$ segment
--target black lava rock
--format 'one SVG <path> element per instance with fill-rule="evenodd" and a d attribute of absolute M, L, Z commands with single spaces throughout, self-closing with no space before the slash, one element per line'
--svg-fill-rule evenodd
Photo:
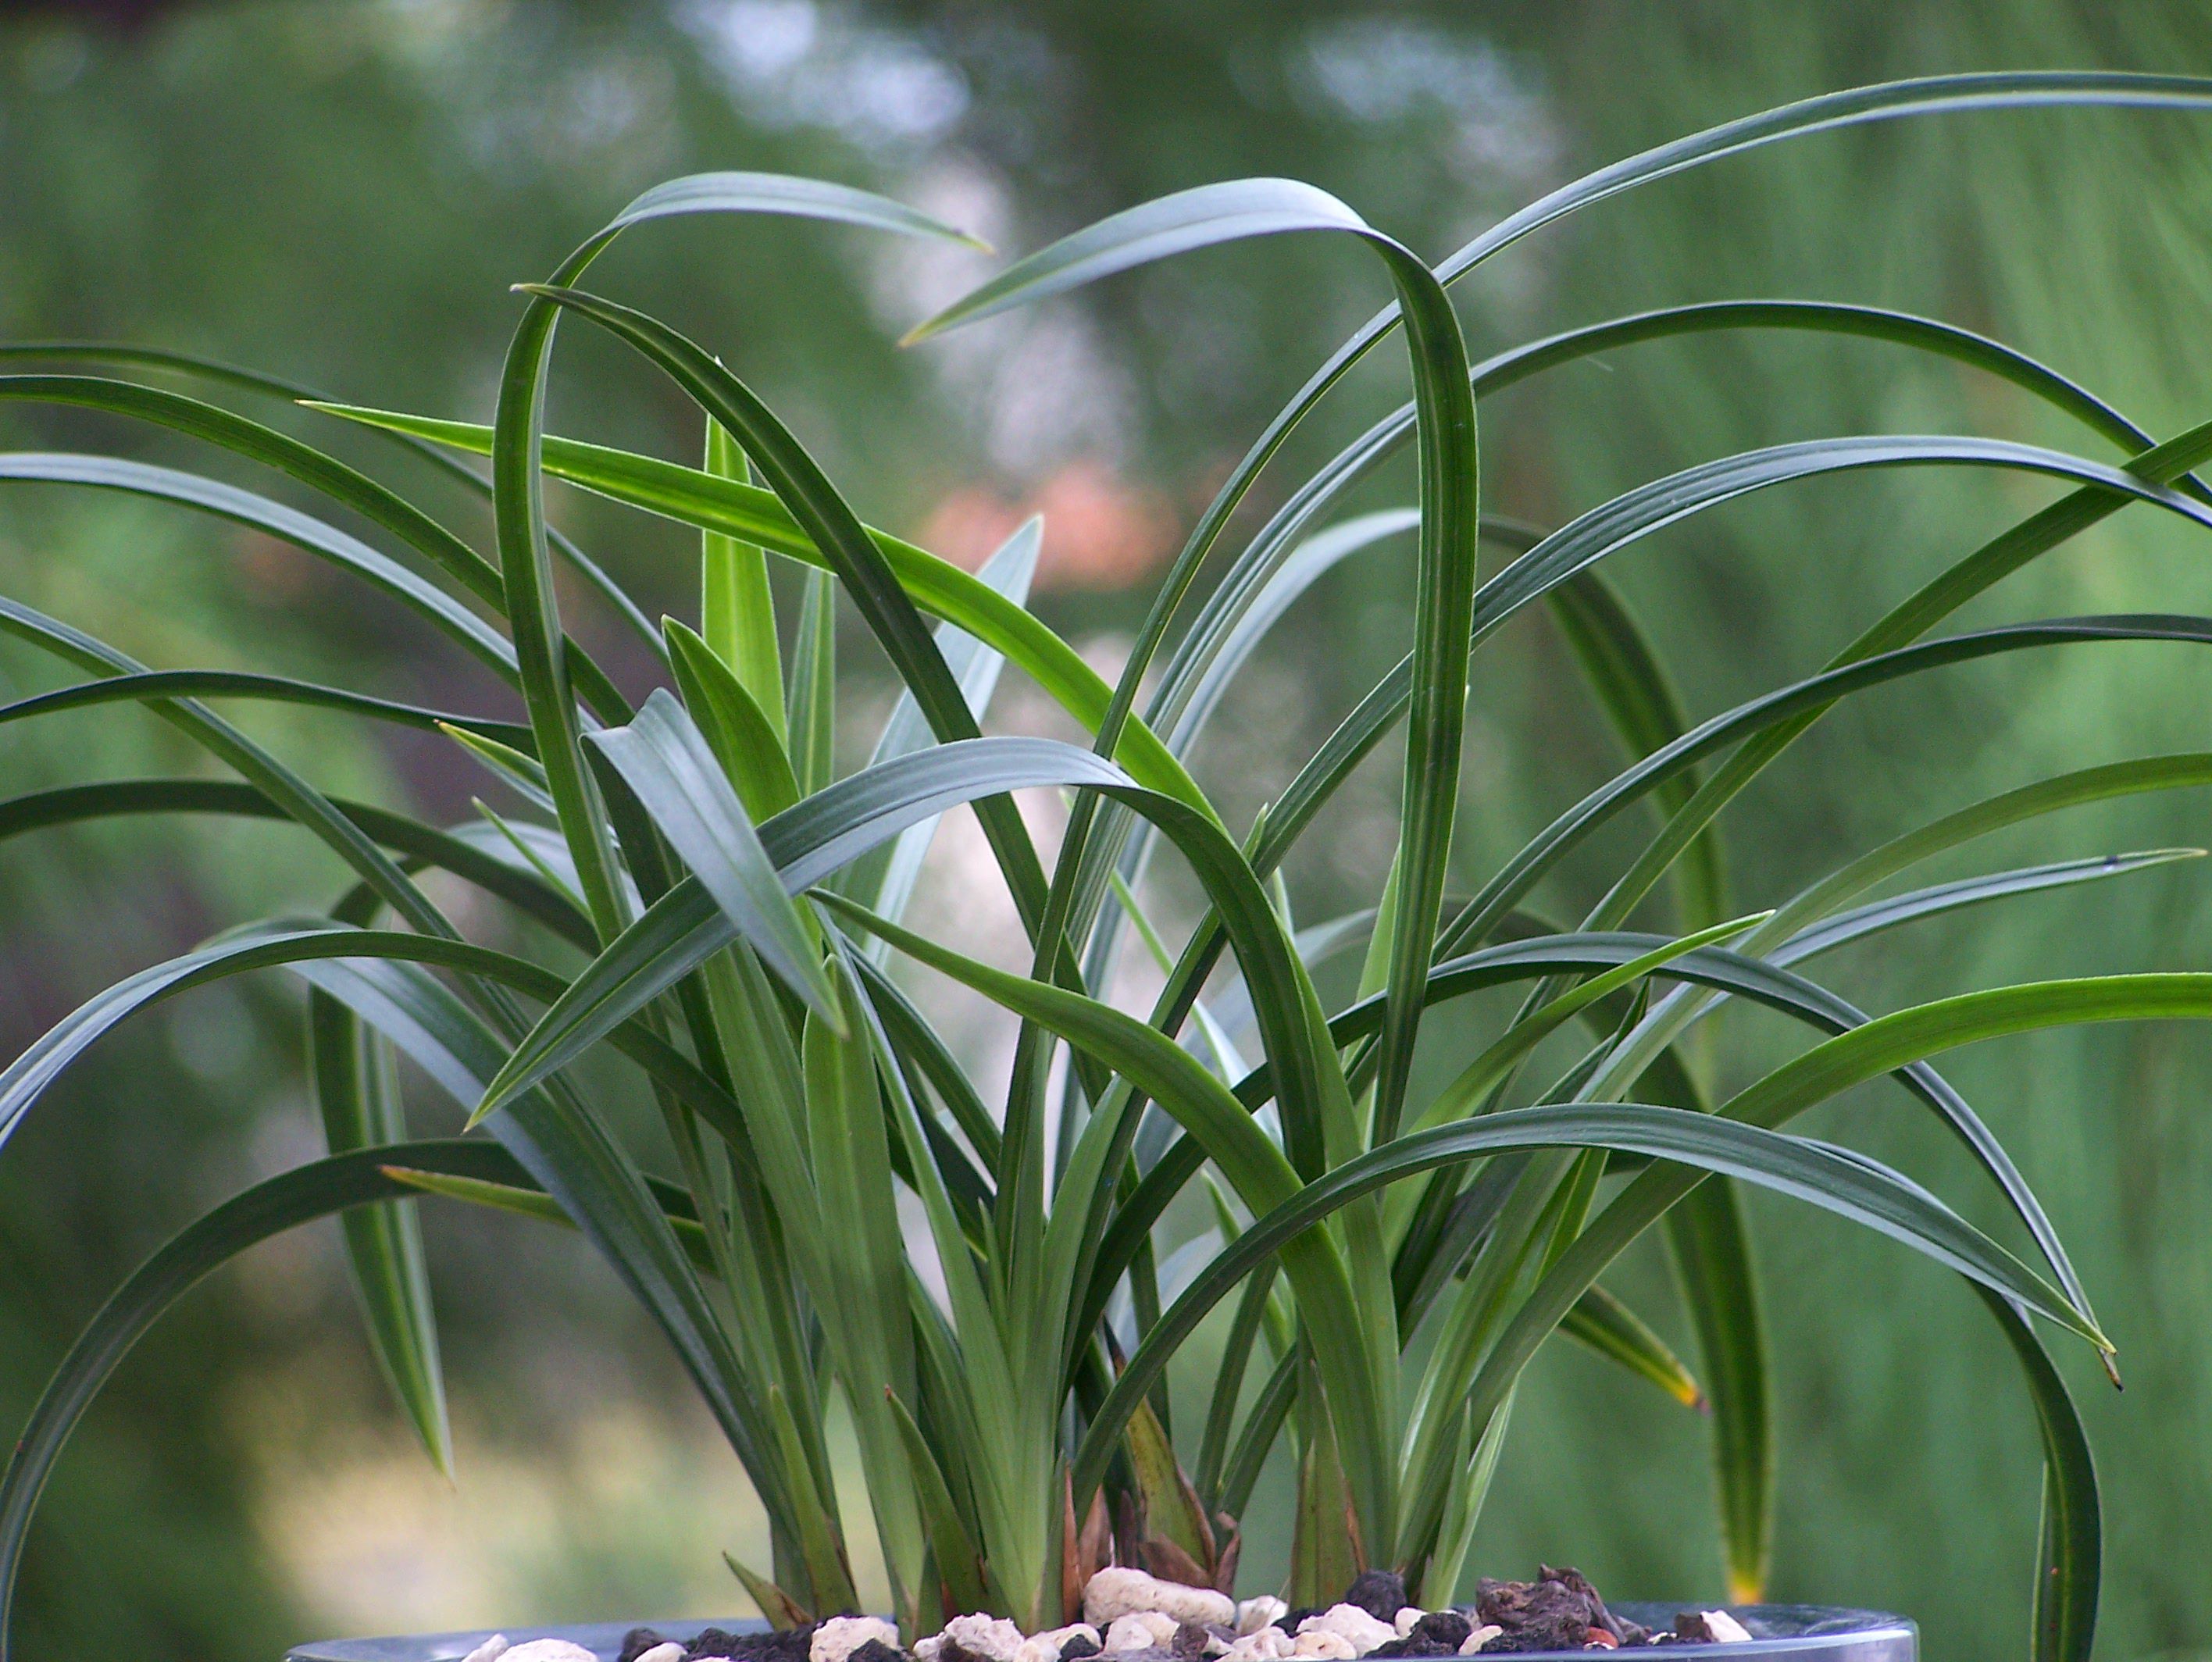
<path fill-rule="evenodd" d="M 1300 1623 L 1309 1617 L 1323 1613 L 1323 1607 L 1296 1607 L 1288 1611 L 1273 1624 L 1295 1637 Z"/>
<path fill-rule="evenodd" d="M 1474 1628 L 1472 1620 L 1462 1611 L 1446 1610 L 1425 1613 L 1406 1636 L 1382 1644 L 1368 1655 L 1379 1658 L 1434 1658 L 1455 1655 Z"/>
<path fill-rule="evenodd" d="M 1397 1573 L 1386 1569 L 1370 1569 L 1357 1575 L 1340 1602 L 1353 1604 L 1385 1623 L 1394 1623 L 1398 1610 L 1406 1606 L 1407 1601 L 1404 1580 Z"/>
<path fill-rule="evenodd" d="M 1577 1569 L 1541 1565 L 1539 1575 L 1540 1581 L 1557 1583 L 1583 1597 L 1593 1614 L 1592 1626 L 1603 1629 L 1619 1643 L 1628 1643 L 1628 1624 L 1624 1624 L 1609 1611 L 1593 1585 Z"/>
<path fill-rule="evenodd" d="M 753 1648 L 743 1653 L 744 1662 L 809 1662 L 813 1635 L 821 1623 L 813 1623 L 787 1629 L 755 1635 Z"/>
<path fill-rule="evenodd" d="M 1188 1623 L 1179 1623 L 1169 1647 L 1171 1654 L 1181 1662 L 1201 1662 L 1212 1635 L 1206 1625 Z"/>
<path fill-rule="evenodd" d="M 714 1627 L 703 1630 L 689 1646 L 688 1662 L 707 1662 L 707 1659 L 727 1659 L 729 1662 L 808 1662 L 813 1634 L 820 1623 L 810 1623 L 787 1629 L 739 1635 Z"/>
<path fill-rule="evenodd" d="M 1597 1618 L 1601 1607 L 1587 1593 L 1561 1580 L 1542 1580 L 1534 1582 L 1496 1581 L 1485 1578 L 1478 1585 L 1477 1611 L 1484 1623 L 1498 1624 L 1503 1631 L 1486 1646 L 1484 1651 L 1510 1653 L 1581 1649 L 1587 1641 L 1589 1629 L 1601 1625 Z"/>
<path fill-rule="evenodd" d="M 879 1640 L 869 1639 L 850 1652 L 848 1662 L 912 1662 L 907 1652 Z"/>
<path fill-rule="evenodd" d="M 1098 1655 L 1102 1651 L 1102 1644 L 1079 1632 L 1070 1636 L 1062 1645 L 1060 1653 L 1060 1662 L 1081 1662 L 1081 1659 Z"/>
<path fill-rule="evenodd" d="M 1474 1623 L 1464 1611 L 1448 1609 L 1428 1612 L 1415 1624 L 1411 1635 L 1445 1646 L 1455 1653 L 1473 1631 Z"/>
<path fill-rule="evenodd" d="M 639 1656 L 666 1641 L 662 1635 L 649 1628 L 639 1627 L 630 1630 L 624 1637 L 617 1655 L 617 1662 L 635 1662 Z"/>

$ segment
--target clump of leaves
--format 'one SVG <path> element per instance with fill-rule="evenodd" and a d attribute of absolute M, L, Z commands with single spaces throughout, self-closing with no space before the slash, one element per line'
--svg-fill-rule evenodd
<path fill-rule="evenodd" d="M 794 215 L 913 237 L 957 234 L 896 203 L 805 179 L 727 173 L 648 191 L 535 286 L 528 285 L 490 426 L 312 403 L 392 439 L 489 498 L 489 557 L 425 507 L 311 444 L 211 400 L 299 390 L 170 355 L 93 345 L 14 347 L 0 397 L 82 406 L 187 434 L 312 492 L 374 531 L 363 536 L 234 482 L 108 454 L 0 455 L 0 477 L 129 492 L 255 527 L 383 591 L 465 649 L 517 695 L 523 720 L 424 710 L 270 674 L 148 667 L 66 623 L 0 599 L 0 625 L 88 677 L 0 710 L 1 720 L 95 705 L 141 705 L 204 747 L 237 777 L 102 781 L 0 802 L 0 834 L 122 814 L 203 812 L 289 820 L 352 875 L 324 914 L 258 921 L 136 974 L 84 1004 L 0 1074 L 0 1136 L 76 1056 L 128 1016 L 233 975 L 280 967 L 306 983 L 312 1072 L 330 1155 L 252 1186 L 182 1232 L 118 1291 L 64 1362 L 0 1480 L 0 1598 L 11 1582 L 36 1495 L 72 1426 L 106 1373 L 174 1296 L 273 1232 L 341 1214 L 380 1359 L 432 1456 L 448 1453 L 436 1343 L 414 1208 L 426 1192 L 580 1229 L 650 1311 L 706 1399 L 773 1522 L 773 1562 L 737 1573 L 775 1619 L 793 1623 L 855 1604 L 852 1532 L 871 1526 L 913 1632 L 957 1609 L 1004 1611 L 1031 1628 L 1110 1558 L 1225 1586 L 1237 1574 L 1238 1521 L 1263 1463 L 1280 1447 L 1296 1464 L 1297 1519 L 1290 1596 L 1333 1597 L 1356 1570 L 1401 1571 L 1417 1601 L 1447 1601 L 1458 1584 L 1519 1381 L 1539 1346 L 1566 1332 L 1684 1403 L 1710 1402 L 1722 1544 L 1733 1592 L 1756 1598 L 1766 1566 L 1773 1473 L 1757 1285 L 1739 1201 L 1747 1183 L 1843 1215 L 1965 1277 L 2018 1355 L 2045 1461 L 2033 1651 L 2085 1658 L 2095 1620 L 2100 1523 L 2084 1434 L 2036 1319 L 2111 1355 L 2042 1205 L 1978 1115 L 1928 1058 L 1978 1040 L 2081 1022 L 2212 1016 L 2212 975 L 2100 976 L 1971 992 L 1871 1018 L 1807 974 L 1849 942 L 2028 892 L 2095 882 L 2178 857 L 2179 850 L 2080 858 L 1894 891 L 1923 861 L 2078 803 L 2212 782 L 2212 754 L 2099 761 L 1949 814 L 1856 858 L 1802 890 L 1731 917 L 1713 822 L 1722 809 L 1838 701 L 1948 665 L 2065 643 L 2212 640 L 2212 619 L 2073 617 L 1936 633 L 1960 605 L 2106 517 L 2136 506 L 2212 526 L 2212 425 L 2160 442 L 2063 377 L 1997 343 L 1919 317 L 1844 305 L 1755 299 L 1617 318 L 1470 363 L 1448 289 L 1490 256 L 1604 197 L 1758 146 L 1853 123 L 2040 104 L 2212 106 L 2212 82 L 2051 73 L 1925 80 L 1832 94 L 1674 142 L 1564 186 L 1431 266 L 1311 187 L 1250 179 L 1185 191 L 1100 222 L 1014 265 L 914 333 L 917 337 L 1234 238 L 1323 233 L 1353 240 L 1389 305 L 1322 365 L 1223 484 L 1163 580 L 1118 681 L 1109 685 L 1024 606 L 1039 529 L 1024 526 L 977 575 L 860 522 L 803 444 L 707 346 L 583 286 L 617 237 L 669 215 Z M 1553 531 L 1480 514 L 1477 409 L 1516 380 L 1636 341 L 1719 331 L 1813 330 L 1939 355 L 2022 389 L 2076 422 L 2120 460 L 1970 437 L 1869 436 L 1785 442 L 1651 481 Z M 2064 494 L 1980 548 L 1954 555 L 1823 669 L 1692 725 L 1601 562 L 1660 528 L 1747 493 L 1837 472 L 1933 464 L 2044 476 Z M 1225 688 L 1322 574 L 1389 539 L 1418 543 L 1407 650 L 1253 825 L 1228 827 L 1185 762 Z M 1541 604 L 1634 758 L 1462 896 L 1449 893 L 1471 654 Z M 439 727 L 526 804 L 445 828 L 337 800 L 210 704 L 257 698 Z M 545 380 L 564 318 L 612 334 L 682 389 L 704 417 L 697 467 L 548 434 Z M 1796 1115 L 1887 1075 L 1962 1139 L 2016 1217 L 2019 1253 L 1881 1163 L 1791 1131 Z M 1370 910 L 1296 928 L 1275 881 L 1349 772 L 1403 722 L 1398 837 Z M 655 627 L 545 516 L 550 476 L 701 533 L 701 624 Z M 1029 937 L 1018 967 L 987 965 L 901 921 L 939 815 L 975 815 Z M 1285 436 L 1368 353 L 1402 335 L 1413 394 L 1237 543 L 1226 534 Z M 849 601 L 904 685 L 865 767 L 833 765 L 834 610 Z M 891 972 L 900 960 L 963 986 L 1020 1018 L 1003 1095 L 969 1073 Z M 1712 1011 L 1748 1000 L 1794 1020 L 1801 1053 L 1716 1101 L 1683 1039 Z M 1675 1255 L 1704 1386 L 1599 1279 L 1656 1225 Z M 1660 824 L 1569 925 L 1539 917 L 1529 899 L 1592 833 L 1641 804 Z M 1481 988 L 1521 990 L 1519 1007 L 1437 1091 L 1411 1087 L 1430 1010 Z M 556 571 L 661 666 L 662 685 L 636 707 L 563 629 Z M 666 1133 L 665 1172 L 620 1137 L 574 1067 L 611 1049 L 649 1084 Z M 473 884 L 537 927 L 535 956 L 465 937 L 416 879 L 433 869 Z M 1091 747 L 983 734 L 994 686 L 1011 664 L 1095 737 Z M 1194 1329 L 1231 1305 L 1206 1415 L 1171 1427 L 1163 1370 Z M 1155 1239 L 1194 1184 L 1210 1192 L 1218 1246 L 1179 1285 L 1164 1279 Z M 412 1139 L 395 1058 L 466 1106 L 483 1136 Z M 1179 943 L 1140 909 L 1148 863 L 1179 860 L 1209 909 Z M 859 1435 L 872 1518 L 843 1516 L 823 1422 L 841 1396 Z M 1411 449 L 1418 502 L 1329 523 L 1346 492 Z M 1100 997 L 1133 942 L 1159 956 L 1165 983 L 1142 1011 Z M 1070 792 L 1073 809 L 1049 870 L 1010 793 Z M 1322 956 L 1365 942 L 1355 995 L 1331 1009 L 1316 988 Z M 779 619 L 771 568 L 802 568 L 797 616 Z M 1548 1080 L 1528 1071 L 1565 1045 L 1572 1061 Z"/>

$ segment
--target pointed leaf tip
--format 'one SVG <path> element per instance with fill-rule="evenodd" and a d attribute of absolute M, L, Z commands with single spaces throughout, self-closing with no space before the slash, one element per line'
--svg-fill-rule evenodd
<path fill-rule="evenodd" d="M 1286 179 L 1253 178 L 1198 186 L 1137 205 L 1081 229 L 1022 259 L 907 332 L 899 344 L 913 344 L 952 327 L 1077 288 L 1102 277 L 1193 250 L 1249 237 L 1312 230 L 1346 231 L 1370 237 L 1376 234 L 1352 209 L 1319 188 Z"/>

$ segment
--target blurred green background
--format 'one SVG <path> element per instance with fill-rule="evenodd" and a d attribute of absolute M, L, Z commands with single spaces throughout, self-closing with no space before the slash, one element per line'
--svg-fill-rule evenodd
<path fill-rule="evenodd" d="M 1036 0 L 1018 6 L 778 0 L 330 3 L 9 10 L 0 37 L 0 333 L 122 338 L 243 361 L 364 401 L 483 419 L 514 306 L 510 295 L 644 185 L 701 167 L 812 172 L 892 191 L 1019 251 L 1146 195 L 1240 173 L 1308 178 L 1432 257 L 1550 185 L 1652 143 L 1791 97 L 1911 73 L 2034 64 L 2212 71 L 2212 8 L 2203 0 L 1351 4 Z M 131 1361 L 64 1462 L 35 1537 L 18 1621 L 23 1655 L 266 1659 L 306 1633 L 742 1610 L 717 1554 L 757 1531 L 736 1469 L 611 1282 L 571 1242 L 434 1210 L 429 1222 L 460 1446 L 457 1487 L 414 1455 L 356 1335 L 332 1235 L 275 1243 L 196 1295 Z M 870 519 L 970 559 L 1032 508 L 1048 515 L 1042 610 L 1110 669 L 1154 570 L 1220 473 L 1308 369 L 1382 298 L 1365 261 L 1315 239 L 1190 259 L 908 354 L 890 343 L 989 264 L 789 226 L 657 227 L 605 262 L 605 285 L 704 337 L 783 409 Z M 1588 212 L 1515 251 L 1460 292 L 1478 351 L 1623 311 L 1698 299 L 1791 294 L 1898 306 L 1992 332 L 2079 379 L 2161 436 L 2212 415 L 2212 130 L 2201 117 L 2022 114 L 1889 125 L 1741 158 Z M 1951 1277 L 1824 1217 L 1756 1205 L 1779 1380 L 1783 1457 L 1775 1596 L 1911 1610 L 1938 1659 L 2016 1655 L 2025 1624 L 2038 1459 L 2010 1361 Z M 2103 1656 L 2212 1655 L 2212 1056 L 2195 1030 L 2083 1030 L 1964 1053 L 1951 1069 L 2044 1193 L 2122 1348 L 2124 1396 L 2069 1358 L 2102 1459 L 2109 1535 Z M 0 1161 L 0 1428 L 18 1423 L 69 1337 L 118 1276 L 197 1209 L 317 1148 L 286 991 L 252 982 L 170 1004 L 97 1049 Z M 1940 810 L 2063 766 L 2206 743 L 2207 675 L 2178 647 L 2024 655 L 1846 705 L 1723 822 L 1745 905 Z M 1483 412 L 1490 505 L 1551 523 L 1652 475 L 1753 444 L 1838 432 L 1972 430 L 2086 447 L 2013 395 L 1881 347 L 1740 335 L 1636 349 L 1513 391 Z M 489 707 L 489 688 L 409 626 L 270 544 L 146 506 L 18 485 L 0 498 L 0 587 L 167 667 L 258 663 L 428 702 Z M 1699 713 L 1811 668 L 1914 584 L 2048 494 L 2016 478 L 1915 472 L 1764 495 L 1651 540 L 1614 565 Z M 0 846 L 0 1048 L 10 1055 L 106 980 L 240 919 L 332 892 L 335 870 L 285 834 L 207 822 L 27 837 Z M 1577 1354 L 1541 1358 L 1475 1549 L 1485 1574 L 1572 1561 L 1619 1596 L 1718 1595 L 1700 1424 Z M 2187 864 L 1930 927 L 1833 964 L 1832 983 L 1872 1009 L 2044 974 L 2212 966 L 2204 871 Z M 1557 641 L 1534 621 L 1485 653 L 1474 707 L 1462 869 L 1475 876 L 1617 763 Z M 1346 574 L 1301 609 L 1224 717 L 1201 776 L 1246 815 L 1401 647 L 1398 585 Z M 2212 606 L 2204 548 L 2124 514 L 1978 605 L 1973 619 Z M 260 713 L 258 728 L 333 789 L 464 812 L 476 779 L 441 746 Z M 575 330 L 555 384 L 556 427 L 689 456 L 698 430 L 674 391 Z M 0 731 L 4 790 L 204 765 L 152 720 L 69 718 Z M 1346 905 L 1387 859 L 1391 772 L 1363 773 L 1291 876 L 1308 916 Z M 2211 841 L 2203 801 L 2183 796 L 2060 821 L 1974 864 Z M 1821 1123 L 1994 1218 L 1956 1149 L 1879 1089 L 1829 1108 Z M 566 496 L 555 509 L 653 608 L 689 610 L 692 543 Z M 1379 353 L 1297 449 L 1316 460 L 1399 396 L 1400 362 Z M 9 414 L 9 444 L 186 454 L 79 416 Z M 1618 1286 L 1679 1337 L 1656 1256 L 1632 1262 Z M 0 648 L 0 697 L 54 684 L 48 663 Z M 1732 1015 L 1736 1056 L 1776 1055 L 1787 1034 Z M 1559 913 L 1593 898 L 1570 870 L 1545 899 Z M 1405 476 L 1378 482 L 1363 504 L 1407 500 Z M 1010 687 L 1006 723 L 1042 722 Z"/>

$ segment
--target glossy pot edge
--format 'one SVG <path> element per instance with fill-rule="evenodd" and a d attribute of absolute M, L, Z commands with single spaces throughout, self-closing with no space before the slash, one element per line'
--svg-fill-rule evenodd
<path fill-rule="evenodd" d="M 1788 1657 L 1793 1662 L 1917 1662 L 1917 1629 L 1910 1620 L 1886 1613 L 1819 1606 L 1770 1604 L 1727 1607 L 1755 1635 L 1751 1643 L 1665 1647 L 1665 1655 L 1689 1662 L 1753 1662 L 1757 1659 Z M 310 1642 L 289 1652 L 288 1662 L 458 1662 L 496 1630 Z M 738 1633 L 763 1630 L 758 1620 L 693 1618 L 546 1628 L 520 1623 L 507 1630 L 513 1639 L 562 1636 L 612 1662 L 623 1636 L 635 1626 L 648 1626 L 677 1639 L 687 1639 L 709 1625 Z M 1621 1616 L 1648 1625 L 1667 1624 L 1681 1604 L 1629 1601 L 1613 1606 Z M 1540 1653 L 1555 1657 L 1589 1655 L 1579 1652 Z"/>

